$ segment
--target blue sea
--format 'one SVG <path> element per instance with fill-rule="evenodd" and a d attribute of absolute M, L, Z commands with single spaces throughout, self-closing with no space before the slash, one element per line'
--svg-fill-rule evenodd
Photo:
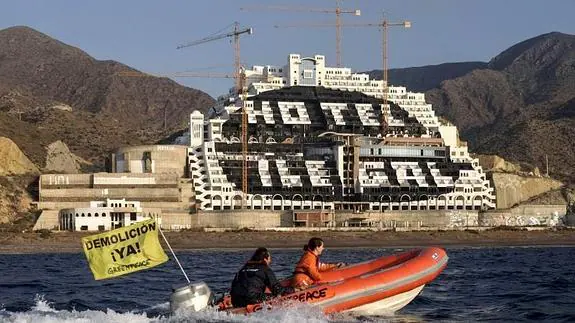
<path fill-rule="evenodd" d="M 461 322 L 480 321 L 519 322 L 526 321 L 575 322 L 575 247 L 460 247 L 446 249 L 450 259 L 447 267 L 435 281 L 424 288 L 422 293 L 410 304 L 392 316 L 380 317 L 355 317 L 343 314 L 325 316 L 317 310 L 303 305 L 297 308 L 257 313 L 250 316 L 234 316 L 212 311 L 198 313 L 182 312 L 170 317 L 168 302 L 172 287 L 185 284 L 185 279 L 174 260 L 153 269 L 114 279 L 94 281 L 83 254 L 28 254 L 0 255 L 0 322 L 120 322 L 124 323 L 149 322 L 384 322 Z M 177 255 L 192 281 L 205 281 L 217 293 L 225 292 L 235 272 L 251 254 L 251 250 L 222 251 L 205 250 L 199 251 L 178 252 Z M 324 261 L 358 262 L 401 251 L 402 249 L 365 248 L 361 249 L 328 249 L 322 257 Z M 273 267 L 278 277 L 288 276 L 300 255 L 300 250 L 288 249 L 272 250 Z"/>

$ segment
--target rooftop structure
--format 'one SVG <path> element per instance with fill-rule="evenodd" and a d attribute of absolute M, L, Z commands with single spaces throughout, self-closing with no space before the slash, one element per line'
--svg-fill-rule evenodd
<path fill-rule="evenodd" d="M 281 67 L 268 65 L 264 66 L 254 66 L 250 69 L 245 69 L 246 81 L 249 95 L 256 95 L 266 91 L 279 89 L 288 86 L 322 86 L 327 88 L 351 91 L 357 91 L 378 98 L 383 98 L 383 93 L 384 85 L 382 80 L 371 80 L 368 74 L 362 73 L 354 73 L 350 68 L 342 67 L 325 67 L 325 57 L 322 55 L 315 55 L 312 57 L 302 57 L 298 54 L 289 54 L 287 64 Z"/>

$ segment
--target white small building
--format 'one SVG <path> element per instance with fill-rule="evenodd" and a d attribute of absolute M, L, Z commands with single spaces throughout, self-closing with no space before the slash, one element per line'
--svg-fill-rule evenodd
<path fill-rule="evenodd" d="M 105 231 L 131 225 L 133 224 L 153 217 L 161 224 L 161 210 L 149 208 L 143 209 L 138 201 L 127 201 L 124 199 L 108 199 L 105 201 L 91 201 L 89 207 L 83 208 L 72 208 L 59 210 L 59 229 L 63 231 Z"/>

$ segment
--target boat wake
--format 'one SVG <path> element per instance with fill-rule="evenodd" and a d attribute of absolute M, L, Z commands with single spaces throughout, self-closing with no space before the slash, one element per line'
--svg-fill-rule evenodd
<path fill-rule="evenodd" d="M 21 312 L 13 312 L 0 308 L 0 322 L 19 323 L 63 323 L 85 323 L 89 322 L 108 323 L 170 323 L 215 322 L 283 322 L 310 322 L 314 323 L 327 322 L 339 321 L 341 317 L 337 318 L 327 317 L 318 309 L 302 304 L 289 308 L 282 308 L 268 312 L 264 311 L 252 314 L 248 316 L 231 314 L 211 309 L 199 312 L 190 311 L 183 309 L 171 315 L 151 315 L 147 313 L 166 312 L 170 306 L 166 303 L 162 303 L 143 310 L 124 312 L 117 312 L 111 309 L 103 310 L 58 310 L 41 296 L 36 296 L 35 305 L 27 311 Z M 359 321 L 351 316 L 344 321 Z"/>

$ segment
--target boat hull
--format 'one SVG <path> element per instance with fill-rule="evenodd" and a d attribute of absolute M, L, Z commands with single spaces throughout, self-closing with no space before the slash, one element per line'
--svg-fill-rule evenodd
<path fill-rule="evenodd" d="M 407 305 L 416 297 L 417 297 L 424 287 L 426 285 L 422 285 L 409 291 L 405 292 L 371 303 L 363 305 L 345 311 L 343 312 L 351 313 L 355 315 L 364 315 L 368 316 L 375 315 L 391 315 L 397 311 L 401 309 Z"/>
<path fill-rule="evenodd" d="M 229 297 L 217 305 L 220 309 L 236 313 L 248 313 L 277 307 L 288 306 L 295 301 L 309 304 L 314 307 L 319 307 L 325 313 L 349 312 L 364 315 L 381 315 L 390 314 L 404 307 L 418 295 L 426 284 L 435 279 L 447 265 L 448 257 L 442 248 L 429 247 L 387 256 L 322 273 L 323 280 L 318 284 L 305 290 L 286 295 L 261 304 L 251 305 L 245 308 L 231 308 Z M 289 280 L 285 280 L 282 284 L 289 284 Z"/>

